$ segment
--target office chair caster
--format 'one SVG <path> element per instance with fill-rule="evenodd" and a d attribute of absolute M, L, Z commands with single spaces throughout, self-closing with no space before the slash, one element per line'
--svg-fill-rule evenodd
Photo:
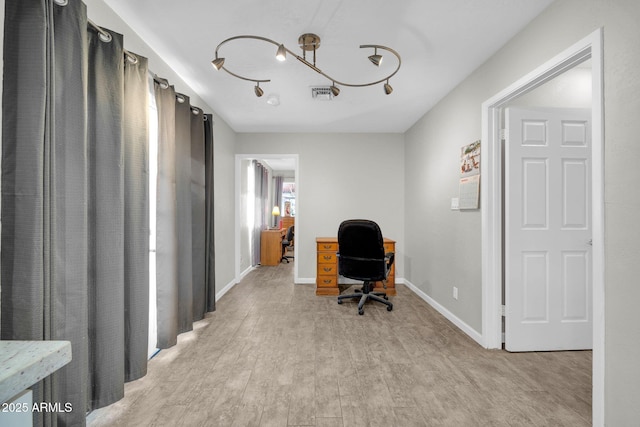
<path fill-rule="evenodd" d="M 340 304 L 344 303 L 341 301 L 343 300 L 338 299 L 337 303 Z"/>
<path fill-rule="evenodd" d="M 359 309 L 358 312 L 359 315 L 363 315 L 364 314 L 364 310 L 363 309 Z"/>
<path fill-rule="evenodd" d="M 389 305 L 391 306 L 387 306 L 387 311 L 392 311 L 393 307 L 394 306 Z M 387 299 L 389 298 L 384 298 Z"/>

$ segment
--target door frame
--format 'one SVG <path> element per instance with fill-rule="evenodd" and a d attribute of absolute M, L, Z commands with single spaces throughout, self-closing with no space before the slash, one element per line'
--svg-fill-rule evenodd
<path fill-rule="evenodd" d="M 605 334 L 604 251 L 604 183 L 603 50 L 603 32 L 600 28 L 535 69 L 487 100 L 482 105 L 482 132 L 481 155 L 483 172 L 481 182 L 482 230 L 482 345 L 486 348 L 502 348 L 502 294 L 503 262 L 502 173 L 500 142 L 500 108 L 512 100 L 532 90 L 587 59 L 592 59 L 592 218 L 593 330 L 592 413 L 593 425 L 604 425 L 604 346 Z"/>
<path fill-rule="evenodd" d="M 268 154 L 235 154 L 235 191 L 234 210 L 236 214 L 234 223 L 235 245 L 234 263 L 235 281 L 236 283 L 240 282 L 242 278 L 250 269 L 244 272 L 240 271 L 241 267 L 241 217 L 240 213 L 241 207 L 241 164 L 242 160 L 253 159 L 276 159 L 289 158 L 294 160 L 295 166 L 296 193 L 299 194 L 300 190 L 299 179 L 299 154 L 277 154 L 272 153 Z M 298 284 L 299 278 L 298 263 L 294 263 L 294 282 Z M 300 217 L 300 205 L 299 200 L 296 200 L 296 218 Z M 298 245 L 294 245 L 294 258 L 298 258 Z M 300 228 L 296 227 L 296 235 L 300 233 Z"/>

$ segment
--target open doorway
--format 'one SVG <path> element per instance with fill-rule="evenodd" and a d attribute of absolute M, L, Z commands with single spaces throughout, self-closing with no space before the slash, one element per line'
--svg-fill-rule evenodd
<path fill-rule="evenodd" d="M 502 134 L 503 258 L 504 349 L 510 351 L 592 350 L 591 253 L 591 107 L 592 101 L 591 60 L 588 59 L 528 92 L 511 100 L 501 107 Z"/>
<path fill-rule="evenodd" d="M 235 171 L 236 180 L 235 187 L 235 210 L 236 214 L 235 229 L 235 269 L 236 283 L 240 280 L 259 263 L 260 237 L 259 229 L 276 228 L 287 225 L 292 221 L 296 222 L 296 236 L 300 235 L 297 225 L 297 219 L 300 215 L 300 205 L 296 197 L 299 192 L 298 171 L 298 154 L 237 154 L 236 158 Z M 257 208 L 262 211 L 262 224 L 257 224 L 255 217 L 256 207 L 255 202 L 256 198 L 255 177 L 254 168 L 257 162 L 262 166 L 268 175 L 266 182 L 267 189 L 263 196 L 262 207 Z M 280 190 L 276 189 L 277 183 L 288 183 L 288 192 L 277 201 L 277 196 Z M 298 278 L 298 265 L 294 261 L 294 277 Z M 294 246 L 294 260 L 297 256 L 298 248 Z M 279 213 L 275 215 L 274 206 L 278 205 Z M 288 216 L 284 211 L 288 207 Z M 294 196 L 296 201 L 291 203 Z"/>
<path fill-rule="evenodd" d="M 602 30 L 599 29 L 531 72 L 483 103 L 482 108 L 482 155 L 485 171 L 483 175 L 481 194 L 482 200 L 482 245 L 483 249 L 482 266 L 483 345 L 488 348 L 502 348 L 502 286 L 504 270 L 503 259 L 503 214 L 504 198 L 502 193 L 501 140 L 501 110 L 512 101 L 589 59 L 591 63 L 592 93 L 591 106 L 592 165 L 591 169 L 592 201 L 590 213 L 592 224 L 592 265 L 590 270 L 592 281 L 593 359 L 593 394 L 592 409 L 594 426 L 604 423 L 604 279 L 603 156 L 603 98 L 602 94 L 603 78 Z"/>

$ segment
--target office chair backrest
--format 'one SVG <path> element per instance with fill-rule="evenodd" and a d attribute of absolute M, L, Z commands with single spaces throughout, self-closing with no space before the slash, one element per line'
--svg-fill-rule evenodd
<path fill-rule="evenodd" d="M 286 234 L 285 239 L 289 242 L 291 242 L 293 240 L 294 236 L 294 226 L 290 226 L 287 231 Z"/>
<path fill-rule="evenodd" d="M 368 281 L 376 281 L 386 279 L 385 254 L 381 230 L 375 222 L 368 220 L 348 220 L 341 223 L 338 232 L 339 255 L 338 260 L 339 274 L 352 279 Z"/>

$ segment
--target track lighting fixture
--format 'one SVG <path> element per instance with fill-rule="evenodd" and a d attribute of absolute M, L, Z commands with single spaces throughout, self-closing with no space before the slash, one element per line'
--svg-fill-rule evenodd
<path fill-rule="evenodd" d="M 376 66 L 380 66 L 382 62 L 383 57 L 382 56 L 377 54 L 377 48 L 374 49 L 374 54 L 369 56 L 368 59 Z"/>
<path fill-rule="evenodd" d="M 280 44 L 277 50 L 276 57 L 279 61 L 285 61 L 286 59 L 286 49 L 283 44 Z"/>
<path fill-rule="evenodd" d="M 254 88 L 255 95 L 258 97 L 262 97 L 264 93 L 264 92 L 259 86 L 259 81 Z"/>
<path fill-rule="evenodd" d="M 388 95 L 392 93 L 393 89 L 387 81 L 384 85 L 384 89 L 385 93 L 386 94 Z"/>
<path fill-rule="evenodd" d="M 282 44 L 261 36 L 247 35 L 234 36 L 223 41 L 216 47 L 215 54 L 215 58 L 212 62 L 212 66 L 217 70 L 223 70 L 235 77 L 244 80 L 256 83 L 254 90 L 257 97 L 262 97 L 263 91 L 258 84 L 270 82 L 270 79 L 255 79 L 242 76 L 231 71 L 224 66 L 225 62 L 225 57 L 219 57 L 219 50 L 225 44 L 232 41 L 242 39 L 253 39 L 267 42 L 277 46 L 276 58 L 281 61 L 285 61 L 288 53 L 293 56 L 299 61 L 317 73 L 325 77 L 332 82 L 330 89 L 333 96 L 338 96 L 340 92 L 339 86 L 356 87 L 361 87 L 372 86 L 384 82 L 384 90 L 387 95 L 392 93 L 393 89 L 389 83 L 389 79 L 395 75 L 399 70 L 401 65 L 401 60 L 400 56 L 394 49 L 379 45 L 360 45 L 360 48 L 374 48 L 374 54 L 367 57 L 374 65 L 380 67 L 384 56 L 378 54 L 378 49 L 384 50 L 394 55 L 397 59 L 397 66 L 393 72 L 382 79 L 366 83 L 350 83 L 337 80 L 331 77 L 325 73 L 316 66 L 316 52 L 320 45 L 320 37 L 314 34 L 308 33 L 300 36 L 298 40 L 299 45 L 302 50 L 302 56 L 297 55 Z M 306 52 L 313 52 L 313 62 L 308 61 L 306 58 Z"/>
<path fill-rule="evenodd" d="M 226 58 L 216 58 L 216 59 L 212 61 L 212 63 L 213 67 L 217 70 L 219 70 L 223 67 L 225 59 Z"/>

